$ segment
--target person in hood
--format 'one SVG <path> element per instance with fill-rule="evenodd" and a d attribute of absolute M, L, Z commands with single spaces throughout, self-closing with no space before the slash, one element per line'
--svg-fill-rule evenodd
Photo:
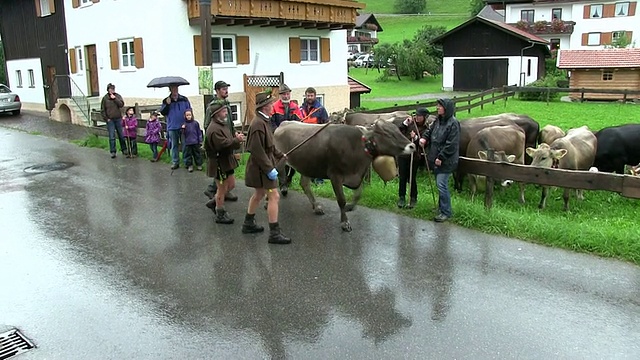
<path fill-rule="evenodd" d="M 160 140 L 160 136 L 162 129 L 162 124 L 159 122 L 157 117 L 158 113 L 154 111 L 150 115 L 149 119 L 146 124 L 145 141 L 149 145 L 153 155 L 153 159 L 150 160 L 153 162 L 157 161 L 158 153 L 158 144 Z"/>
<path fill-rule="evenodd" d="M 124 129 L 124 136 L 129 148 L 126 155 L 127 158 L 133 158 L 137 157 L 138 153 L 137 148 L 137 132 L 138 120 L 136 116 L 134 107 L 128 107 L 122 121 Z"/>
<path fill-rule="evenodd" d="M 183 158 L 188 171 L 193 173 L 193 162 L 197 167 L 197 171 L 203 171 L 203 158 L 202 160 L 201 148 L 203 140 L 203 134 L 198 122 L 194 120 L 192 109 L 187 109 L 184 114 L 185 122 L 182 126 L 184 133 L 184 143 Z"/>
<path fill-rule="evenodd" d="M 429 129 L 426 130 L 422 135 L 419 143 L 425 150 L 429 167 L 433 170 L 436 180 L 436 184 L 439 194 L 439 214 L 433 219 L 437 222 L 444 222 L 453 216 L 449 186 L 449 179 L 452 173 L 457 169 L 459 158 L 460 124 L 454 115 L 455 109 L 455 104 L 451 99 L 445 98 L 437 99 L 437 118 Z"/>
<path fill-rule="evenodd" d="M 166 117 L 168 138 L 169 138 L 171 145 L 170 151 L 172 160 L 172 165 L 171 169 L 177 169 L 180 163 L 179 146 L 182 142 L 181 135 L 181 128 L 185 121 L 184 114 L 186 110 L 192 108 L 188 98 L 178 93 L 178 86 L 174 85 L 169 86 L 170 91 L 170 95 L 164 99 L 160 112 L 160 113 Z M 183 160 L 186 166 L 186 160 L 183 153 Z"/>

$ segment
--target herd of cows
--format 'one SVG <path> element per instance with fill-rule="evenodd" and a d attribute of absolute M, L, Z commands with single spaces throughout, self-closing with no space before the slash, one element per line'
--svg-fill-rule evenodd
<path fill-rule="evenodd" d="M 380 114 L 372 114 L 345 111 L 331 114 L 331 125 L 321 125 L 292 122 L 284 122 L 274 133 L 275 144 L 281 151 L 287 153 L 306 140 L 304 144 L 287 155 L 287 163 L 301 174 L 301 185 L 315 212 L 322 215 L 322 209 L 315 199 L 310 186 L 311 178 L 321 178 L 330 179 L 341 213 L 341 226 L 344 231 L 352 231 L 346 213 L 355 207 L 361 195 L 363 180 L 369 169 L 374 158 L 378 156 L 395 156 L 412 153 L 417 147 L 399 131 L 399 125 L 412 114 L 402 111 Z M 594 131 L 585 126 L 569 129 L 566 133 L 557 126 L 547 125 L 541 129 L 539 123 L 527 115 L 508 113 L 496 115 L 474 118 L 460 121 L 460 156 L 487 160 L 487 151 L 491 149 L 495 155 L 494 161 L 505 161 L 517 164 L 572 170 L 583 170 L 624 173 L 626 165 L 633 165 L 632 173 L 640 170 L 640 123 L 609 127 Z M 472 195 L 476 190 L 477 177 L 458 171 L 454 174 L 455 189 L 461 192 L 464 178 L 468 176 Z M 351 204 L 347 204 L 342 186 L 355 190 Z M 545 207 L 547 187 L 543 187 L 539 208 Z M 564 209 L 568 210 L 569 192 L 567 188 L 564 193 Z M 524 203 L 524 184 L 520 184 L 520 202 Z M 431 124 L 437 119 L 431 114 L 426 121 Z"/>

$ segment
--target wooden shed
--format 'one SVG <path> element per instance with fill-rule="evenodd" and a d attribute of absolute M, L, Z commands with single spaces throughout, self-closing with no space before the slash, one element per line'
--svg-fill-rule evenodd
<path fill-rule="evenodd" d="M 350 89 L 350 109 L 354 109 L 361 106 L 360 95 L 364 93 L 371 93 L 371 88 L 359 81 L 349 76 L 348 77 L 348 82 Z"/>
<path fill-rule="evenodd" d="M 557 60 L 557 68 L 570 70 L 570 88 L 612 89 L 640 91 L 640 48 L 615 48 L 613 49 L 591 50 L 559 50 Z M 624 95 L 616 94 L 603 94 L 585 93 L 583 98 L 594 100 L 619 100 Z M 581 93 L 570 93 L 571 98 L 580 98 Z M 627 95 L 627 99 L 639 99 L 640 95 Z"/>

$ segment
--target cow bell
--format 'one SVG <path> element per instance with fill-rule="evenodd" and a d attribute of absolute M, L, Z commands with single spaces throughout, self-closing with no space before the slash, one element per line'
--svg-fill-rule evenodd
<path fill-rule="evenodd" d="M 373 161 L 373 168 L 377 174 L 381 177 L 383 181 L 387 182 L 392 180 L 397 177 L 397 168 L 395 162 L 395 158 L 391 156 L 382 155 L 376 157 Z"/>

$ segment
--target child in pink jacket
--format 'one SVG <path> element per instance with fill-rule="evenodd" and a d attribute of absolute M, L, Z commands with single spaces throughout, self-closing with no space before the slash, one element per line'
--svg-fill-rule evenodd
<path fill-rule="evenodd" d="M 128 107 L 125 115 L 122 122 L 123 129 L 125 140 L 127 147 L 126 157 L 129 158 L 133 157 L 133 158 L 137 157 L 138 153 L 137 148 L 137 130 L 138 122 L 137 118 L 134 113 L 134 107 Z"/>

